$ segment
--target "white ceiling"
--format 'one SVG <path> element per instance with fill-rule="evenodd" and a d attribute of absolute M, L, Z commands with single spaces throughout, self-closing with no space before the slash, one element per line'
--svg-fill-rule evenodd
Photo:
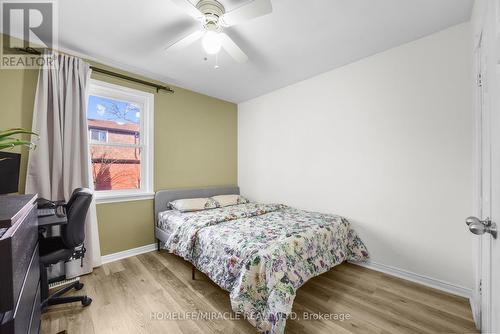
<path fill-rule="evenodd" d="M 200 41 L 179 52 L 167 54 L 163 48 L 197 27 L 197 23 L 169 0 L 65 0 L 59 2 L 59 42 L 62 49 L 80 53 L 131 71 L 212 96 L 238 103 L 321 73 L 469 20 L 474 0 L 272 0 L 273 13 L 225 30 L 249 56 L 250 60 L 244 64 L 235 63 L 223 50 L 219 55 L 220 69 L 214 69 L 214 57 L 206 59 Z M 244 4 L 247 0 L 219 0 L 229 10 Z"/>

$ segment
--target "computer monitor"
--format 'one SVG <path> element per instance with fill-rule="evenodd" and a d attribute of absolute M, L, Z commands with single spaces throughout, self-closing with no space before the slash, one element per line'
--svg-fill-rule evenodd
<path fill-rule="evenodd" d="M 20 161 L 21 155 L 17 153 L 3 152 L 0 151 L 0 194 L 14 193 L 18 192 L 19 177 L 20 165 Z"/>

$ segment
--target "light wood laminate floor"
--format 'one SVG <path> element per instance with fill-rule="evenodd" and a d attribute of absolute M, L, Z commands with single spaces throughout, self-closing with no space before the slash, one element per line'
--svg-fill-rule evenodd
<path fill-rule="evenodd" d="M 81 291 L 93 298 L 93 303 L 85 309 L 79 303 L 51 306 L 42 317 L 42 333 L 114 333 L 256 333 L 255 329 L 244 319 L 230 320 L 169 320 L 164 318 L 169 314 L 181 314 L 187 312 L 231 312 L 229 295 L 198 271 L 196 280 L 191 280 L 191 265 L 180 258 L 162 251 L 147 253 L 104 265 L 81 279 L 85 286 Z M 455 296 L 351 264 L 344 263 L 324 274 L 309 281 L 298 290 L 293 309 L 300 320 L 288 320 L 285 333 L 461 333 L 476 333 L 468 301 L 464 298 Z M 343 314 L 351 317 L 347 320 L 306 320 L 301 318 L 314 313 L 334 318 Z"/>

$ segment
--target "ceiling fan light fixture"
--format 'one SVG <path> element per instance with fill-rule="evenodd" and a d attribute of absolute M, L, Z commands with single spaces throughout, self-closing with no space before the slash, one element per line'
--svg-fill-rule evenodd
<path fill-rule="evenodd" d="M 180 50 L 197 41 L 201 38 L 204 51 L 209 55 L 217 55 L 222 47 L 237 63 L 244 63 L 248 61 L 248 57 L 241 49 L 224 31 L 225 27 L 233 26 L 245 21 L 268 14 L 272 12 L 272 7 L 271 0 L 253 0 L 246 4 L 226 13 L 224 6 L 218 0 L 198 0 L 196 5 L 192 4 L 194 0 L 170 0 L 181 8 L 189 15 L 202 24 L 201 29 L 190 33 L 174 43 L 169 45 L 166 49 L 170 51 Z"/>
<path fill-rule="evenodd" d="M 206 53 L 211 55 L 216 54 L 221 50 L 222 44 L 221 38 L 219 33 L 214 31 L 207 31 L 204 36 L 202 40 L 202 44 L 204 49 Z"/>

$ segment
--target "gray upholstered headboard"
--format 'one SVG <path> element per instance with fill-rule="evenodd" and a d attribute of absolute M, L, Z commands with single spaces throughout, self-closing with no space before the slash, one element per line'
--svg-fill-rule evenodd
<path fill-rule="evenodd" d="M 154 208 L 155 220 L 155 224 L 158 218 L 158 213 L 164 211 L 168 209 L 168 203 L 178 199 L 197 198 L 212 197 L 210 196 L 233 194 L 240 194 L 238 186 L 218 186 L 216 187 L 194 188 L 160 190 L 155 193 Z"/>

